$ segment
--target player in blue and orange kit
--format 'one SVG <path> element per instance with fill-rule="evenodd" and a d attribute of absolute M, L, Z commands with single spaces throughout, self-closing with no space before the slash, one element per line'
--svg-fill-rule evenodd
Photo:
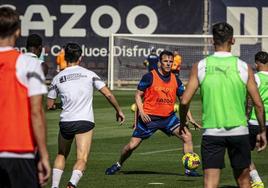
<path fill-rule="evenodd" d="M 144 62 L 143 62 L 146 67 L 147 67 L 148 71 L 149 72 L 155 69 L 158 69 L 159 58 L 157 54 L 156 55 L 156 50 L 155 48 L 151 48 L 150 54 L 148 56 Z"/>
<path fill-rule="evenodd" d="M 171 72 L 171 68 L 173 61 L 173 53 L 168 51 L 163 51 L 160 55 L 160 67 L 144 75 L 138 86 L 135 96 L 136 103 L 139 111 L 139 116 L 133 133 L 129 143 L 123 148 L 119 161 L 106 170 L 106 175 L 112 175 L 119 171 L 123 164 L 136 148 L 140 145 L 143 140 L 148 138 L 158 130 L 160 130 L 169 136 L 174 135 L 182 140 L 183 142 L 184 153 L 193 152 L 192 135 L 187 128 L 183 133 L 179 132 L 180 121 L 176 116 L 174 112 L 174 105 L 177 99 L 181 96 L 184 91 L 184 87 L 181 81 Z M 185 174 L 189 176 L 198 176 L 198 172 L 194 171 L 185 170 Z"/>

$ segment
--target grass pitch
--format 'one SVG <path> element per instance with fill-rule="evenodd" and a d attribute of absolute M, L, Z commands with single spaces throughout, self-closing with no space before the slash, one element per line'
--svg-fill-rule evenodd
<path fill-rule="evenodd" d="M 104 174 L 106 168 L 110 166 L 119 159 L 119 155 L 122 148 L 129 140 L 132 133 L 133 114 L 130 110 L 131 103 L 134 103 L 134 91 L 116 91 L 114 93 L 118 100 L 126 116 L 126 121 L 123 126 L 119 126 L 115 119 L 115 112 L 110 105 L 102 95 L 96 92 L 94 96 L 94 102 L 95 124 L 93 142 L 88 162 L 87 168 L 77 187 L 86 188 L 90 187 L 97 188 L 105 188 L 120 187 L 124 188 L 145 187 L 171 187 L 184 188 L 188 187 L 195 188 L 203 187 L 203 177 L 185 177 L 181 161 L 182 155 L 182 144 L 180 140 L 175 137 L 168 137 L 159 131 L 149 139 L 144 141 L 140 146 L 125 163 L 121 171 L 117 174 L 112 176 L 108 176 Z M 51 164 L 52 166 L 57 152 L 57 143 L 58 125 L 60 110 L 48 111 L 46 113 L 48 128 L 48 147 L 50 155 Z M 259 172 L 266 186 L 268 186 L 268 155 L 267 150 L 259 154 L 254 152 L 252 157 L 256 163 Z M 232 171 L 229 164 L 229 161 L 226 157 L 226 168 L 222 170 L 220 188 L 237 187 L 232 175 Z M 60 187 L 66 187 L 68 181 L 71 175 L 73 165 L 75 161 L 75 145 L 73 145 L 72 150 L 67 160 L 66 167 L 62 177 Z M 194 117 L 200 123 L 201 121 L 201 104 L 199 94 L 193 100 L 190 107 Z M 201 131 L 196 130 L 192 130 L 195 153 L 200 154 Z M 202 174 L 201 166 L 197 169 Z M 51 181 L 49 183 L 46 187 L 51 187 Z"/>

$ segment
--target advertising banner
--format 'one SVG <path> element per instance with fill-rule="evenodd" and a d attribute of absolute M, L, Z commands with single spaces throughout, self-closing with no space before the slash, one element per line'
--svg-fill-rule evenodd
<path fill-rule="evenodd" d="M 49 61 L 50 69 L 48 77 L 52 77 L 56 68 L 55 59 L 61 47 L 69 42 L 75 42 L 82 46 L 84 57 L 81 65 L 96 72 L 105 79 L 107 79 L 108 59 L 108 38 L 111 33 L 157 34 L 202 34 L 203 12 L 203 1 L 189 0 L 152 0 L 148 1 L 134 0 L 130 1 L 120 0 L 107 1 L 103 0 L 94 1 L 92 0 L 68 1 L 64 0 L 52 1 L 41 1 L 34 0 L 22 2 L 18 0 L 5 1 L 1 0 L 0 6 L 9 6 L 15 9 L 20 13 L 21 27 L 21 37 L 17 43 L 17 47 L 24 52 L 25 48 L 26 39 L 29 34 L 36 33 L 42 36 L 44 42 L 46 57 L 46 61 Z"/>

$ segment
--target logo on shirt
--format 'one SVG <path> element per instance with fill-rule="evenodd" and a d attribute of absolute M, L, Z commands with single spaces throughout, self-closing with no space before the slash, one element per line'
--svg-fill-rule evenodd
<path fill-rule="evenodd" d="M 80 80 L 78 79 L 83 78 L 87 77 L 87 76 L 80 73 L 72 73 L 74 74 L 65 75 L 61 77 L 60 77 L 59 81 L 61 82 L 59 83 L 63 83 L 67 81 L 76 80 Z"/>
<path fill-rule="evenodd" d="M 156 101 L 157 103 L 164 104 L 173 104 L 173 100 L 168 98 L 157 98 Z"/>
<path fill-rule="evenodd" d="M 166 96 L 167 98 L 168 96 L 169 90 L 161 90 Z"/>
<path fill-rule="evenodd" d="M 66 82 L 67 81 L 66 76 L 62 76 L 62 78 L 61 76 L 59 80 L 60 82 L 61 83 Z"/>
<path fill-rule="evenodd" d="M 215 67 L 215 71 L 217 72 L 221 72 L 226 75 L 227 75 L 227 72 L 230 68 L 230 66 L 228 66 L 225 68 L 220 67 L 216 66 Z"/>

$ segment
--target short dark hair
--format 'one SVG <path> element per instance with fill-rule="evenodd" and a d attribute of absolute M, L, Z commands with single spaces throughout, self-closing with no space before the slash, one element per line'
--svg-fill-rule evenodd
<path fill-rule="evenodd" d="M 41 46 L 42 46 L 42 38 L 37 34 L 33 34 L 29 35 L 27 39 L 26 45 L 27 51 L 30 47 L 34 47 L 37 48 Z"/>
<path fill-rule="evenodd" d="M 225 22 L 219 22 L 221 23 L 217 23 L 213 25 L 212 31 L 214 43 L 216 45 L 221 45 L 233 38 L 233 27 L 229 24 Z"/>
<path fill-rule="evenodd" d="M 268 53 L 263 51 L 259 51 L 259 52 L 255 54 L 255 63 L 257 61 L 263 64 L 266 64 L 268 61 Z"/>
<path fill-rule="evenodd" d="M 19 15 L 16 11 L 8 7 L 1 7 L 0 10 L 0 38 L 5 38 L 11 36 L 20 28 Z"/>
<path fill-rule="evenodd" d="M 160 54 L 159 56 L 160 62 L 162 60 L 162 56 L 165 55 L 174 57 L 174 56 L 172 52 L 167 50 L 163 50 Z"/>
<path fill-rule="evenodd" d="M 82 52 L 82 50 L 80 46 L 78 44 L 74 43 L 68 43 L 65 48 L 65 60 L 69 63 L 77 62 L 81 56 Z"/>

